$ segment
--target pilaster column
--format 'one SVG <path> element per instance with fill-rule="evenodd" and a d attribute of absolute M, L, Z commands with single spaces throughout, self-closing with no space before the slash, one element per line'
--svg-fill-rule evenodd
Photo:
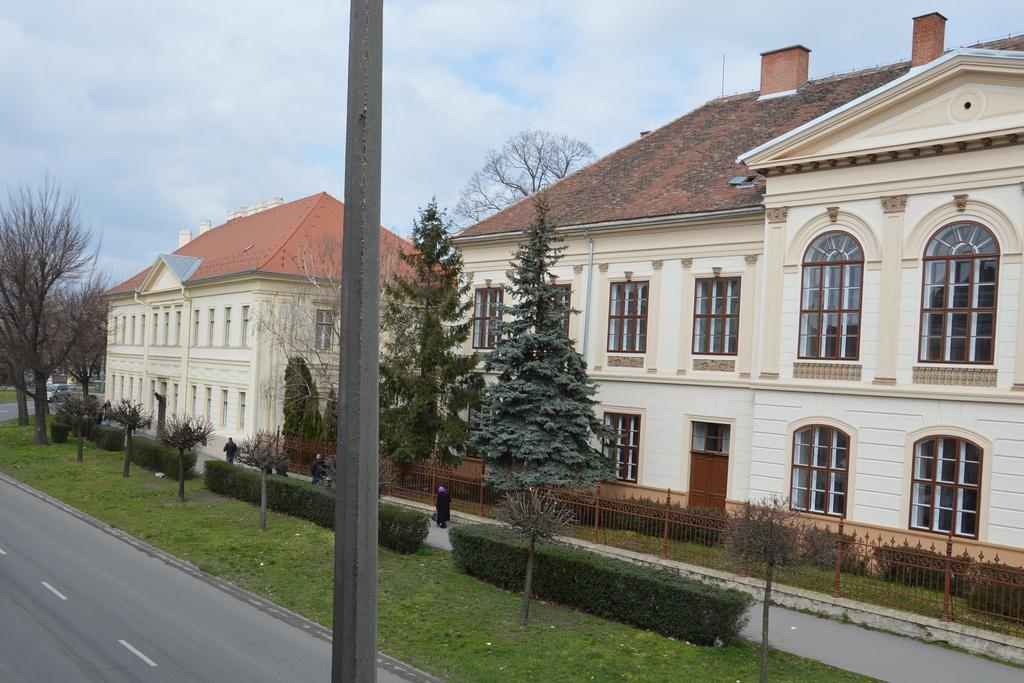
<path fill-rule="evenodd" d="M 692 273 L 693 258 L 682 258 L 680 261 L 682 273 L 680 312 L 679 343 L 677 375 L 685 375 L 690 367 L 692 351 L 693 329 L 693 315 L 695 279 Z"/>
<path fill-rule="evenodd" d="M 766 209 L 766 220 L 768 229 L 765 258 L 765 281 L 761 338 L 763 343 L 762 350 L 760 379 L 779 379 L 779 365 L 783 285 L 783 268 L 788 210 L 786 206 Z"/>
<path fill-rule="evenodd" d="M 595 289 L 594 296 L 596 300 L 596 314 L 593 321 L 593 361 L 591 365 L 595 371 L 602 371 L 606 364 L 608 340 L 608 313 L 609 299 L 608 272 L 609 264 L 602 263 L 598 265 L 598 273 L 594 284 Z"/>
<path fill-rule="evenodd" d="M 880 197 L 884 213 L 884 220 L 882 232 L 882 261 L 880 287 L 877 353 L 877 367 L 873 383 L 879 385 L 896 385 L 897 369 L 897 350 L 899 335 L 899 316 L 901 303 L 902 255 L 906 201 L 906 194 Z M 865 324 L 862 318 L 861 325 Z"/>
<path fill-rule="evenodd" d="M 575 346 L 578 352 L 582 352 L 582 342 L 583 332 L 582 327 L 585 314 L 585 293 L 583 287 L 583 279 L 582 275 L 584 267 L 581 263 L 573 266 L 573 277 L 571 283 L 571 299 L 570 304 L 573 309 L 580 312 L 570 317 L 569 330 L 569 337 L 574 340 Z"/>
<path fill-rule="evenodd" d="M 1017 266 L 1020 268 L 1019 287 L 1018 312 L 1018 318 L 1015 361 L 1014 383 L 1011 390 L 1024 392 L 1024 311 L 1020 310 L 1024 307 L 1024 262 Z M 1024 193 L 1024 183 L 1021 183 L 1020 188 Z"/>
<path fill-rule="evenodd" d="M 662 297 L 661 292 L 663 260 L 652 260 L 652 275 L 650 279 L 650 288 L 648 306 L 648 334 L 646 354 L 646 373 L 657 374 L 660 329 L 660 321 L 664 315 L 661 306 Z"/>
<path fill-rule="evenodd" d="M 741 282 L 737 368 L 740 378 L 750 378 L 752 362 L 753 342 L 756 333 L 754 313 L 757 307 L 756 295 L 758 254 L 744 256 L 746 267 Z"/>

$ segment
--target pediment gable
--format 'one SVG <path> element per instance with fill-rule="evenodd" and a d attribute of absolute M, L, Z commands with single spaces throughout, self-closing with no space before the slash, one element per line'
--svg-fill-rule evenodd
<path fill-rule="evenodd" d="M 139 293 L 148 293 L 166 291 L 180 288 L 182 285 L 201 263 L 202 259 L 196 258 L 161 254 L 157 259 L 138 288 Z"/>
<path fill-rule="evenodd" d="M 743 155 L 740 160 L 752 167 L 810 163 L 911 149 L 935 149 L 937 145 L 957 145 L 969 140 L 1024 132 L 1024 54 L 974 50 L 964 52 L 956 51 L 865 95 Z"/>

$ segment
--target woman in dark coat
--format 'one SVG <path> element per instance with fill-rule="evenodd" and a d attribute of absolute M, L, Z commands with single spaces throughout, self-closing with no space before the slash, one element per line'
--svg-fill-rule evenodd
<path fill-rule="evenodd" d="M 446 524 L 450 519 L 450 507 L 451 497 L 444 486 L 439 486 L 435 505 L 436 511 L 436 518 L 435 520 L 439 528 L 446 528 Z"/>

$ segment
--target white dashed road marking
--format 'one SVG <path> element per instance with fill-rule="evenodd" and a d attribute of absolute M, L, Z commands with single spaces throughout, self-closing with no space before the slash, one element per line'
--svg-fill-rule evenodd
<path fill-rule="evenodd" d="M 0 550 L 0 556 L 5 555 L 7 554 L 1 547 Z"/>
<path fill-rule="evenodd" d="M 145 655 L 125 640 L 119 640 L 118 642 L 134 654 L 141 659 L 151 667 L 156 667 L 157 663 L 152 660 Z"/>
<path fill-rule="evenodd" d="M 40 583 L 59 598 L 66 601 L 68 598 L 48 583 L 45 580 Z"/>

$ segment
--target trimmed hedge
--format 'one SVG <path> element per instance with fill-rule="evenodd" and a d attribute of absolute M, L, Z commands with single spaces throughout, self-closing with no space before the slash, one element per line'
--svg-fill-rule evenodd
<path fill-rule="evenodd" d="M 269 475 L 267 479 L 267 509 L 305 519 L 325 528 L 334 529 L 335 497 L 333 492 L 300 479 Z M 380 504 L 379 509 L 378 543 L 399 553 L 415 553 L 427 536 L 430 521 L 425 514 L 392 505 Z M 207 461 L 204 466 L 204 478 L 206 486 L 210 491 L 258 505 L 261 497 L 259 472 L 246 467 L 230 464 L 225 461 Z"/>
<path fill-rule="evenodd" d="M 735 639 L 746 621 L 745 613 L 753 599 L 739 591 L 718 588 L 680 576 L 676 573 L 605 557 L 583 550 L 560 545 L 538 544 L 536 551 L 533 581 L 533 590 L 536 597 L 573 606 L 604 617 L 703 645 L 713 644 L 717 638 L 726 643 Z M 449 534 L 455 561 L 463 571 L 508 590 L 519 591 L 523 589 L 527 551 L 526 541 L 515 536 L 507 529 L 490 524 L 454 527 Z"/>
<path fill-rule="evenodd" d="M 104 425 L 94 425 L 91 431 L 91 439 L 96 446 L 103 450 L 114 452 L 123 451 L 125 444 L 125 433 L 123 429 L 116 427 Z"/>
<path fill-rule="evenodd" d="M 176 479 L 178 475 L 178 453 L 176 448 L 164 445 L 152 439 L 143 436 L 133 435 L 133 453 L 132 462 L 136 465 L 152 471 L 161 472 L 171 478 Z M 195 476 L 196 452 L 187 449 L 184 454 L 185 476 L 190 478 Z"/>
<path fill-rule="evenodd" d="M 425 540 L 429 532 L 430 520 L 425 514 L 414 510 L 396 505 L 383 503 L 379 505 L 378 522 L 378 540 L 379 544 L 397 552 L 405 554 L 411 554 L 416 552 Z"/>
<path fill-rule="evenodd" d="M 50 424 L 50 432 L 51 438 L 54 443 L 67 443 L 70 431 L 70 427 L 62 423 L 53 420 Z"/>

